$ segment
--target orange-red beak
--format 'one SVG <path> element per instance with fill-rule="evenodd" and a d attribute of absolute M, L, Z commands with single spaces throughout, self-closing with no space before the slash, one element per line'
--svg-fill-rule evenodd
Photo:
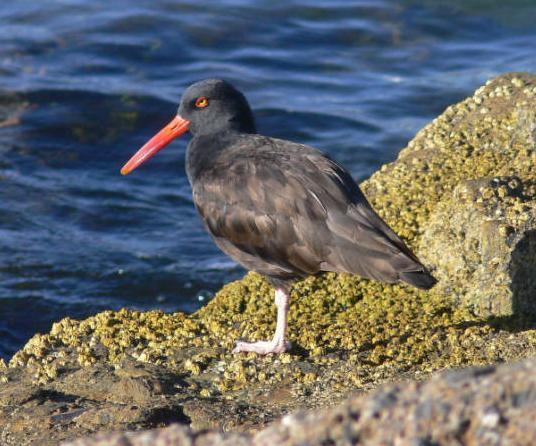
<path fill-rule="evenodd" d="M 141 147 L 121 169 L 121 174 L 126 175 L 138 167 L 175 139 L 187 131 L 190 122 L 177 115 L 174 119 L 154 136 L 142 147 Z"/>

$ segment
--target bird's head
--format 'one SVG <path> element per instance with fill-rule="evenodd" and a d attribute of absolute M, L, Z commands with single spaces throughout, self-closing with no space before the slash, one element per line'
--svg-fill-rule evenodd
<path fill-rule="evenodd" d="M 248 103 L 243 94 L 226 81 L 215 79 L 207 79 L 193 84 L 185 90 L 181 99 L 177 114 L 174 119 L 154 136 L 122 167 L 121 172 L 124 176 L 141 165 L 176 138 L 188 131 L 195 135 L 216 134 L 227 131 L 234 131 L 246 133 L 255 133 L 254 118 Z"/>

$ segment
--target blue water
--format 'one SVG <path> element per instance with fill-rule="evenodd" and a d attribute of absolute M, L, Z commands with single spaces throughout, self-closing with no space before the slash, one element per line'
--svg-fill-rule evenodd
<path fill-rule="evenodd" d="M 0 5 L 0 356 L 7 358 L 35 332 L 48 330 L 52 322 L 66 316 L 81 318 L 102 310 L 122 307 L 192 311 L 202 305 L 224 282 L 241 276 L 243 271 L 217 250 L 203 230 L 193 208 L 184 169 L 184 153 L 188 137 L 177 142 L 128 177 L 119 176 L 119 168 L 140 145 L 174 115 L 181 92 L 191 82 L 208 77 L 222 77 L 236 84 L 249 97 L 261 132 L 317 146 L 345 165 L 360 180 L 394 157 L 418 129 L 452 103 L 462 99 L 489 78 L 506 71 L 536 71 L 536 3 L 532 1 L 326 1 L 173 1 L 169 0 L 117 1 L 52 0 L 45 2 L 15 0 Z"/>

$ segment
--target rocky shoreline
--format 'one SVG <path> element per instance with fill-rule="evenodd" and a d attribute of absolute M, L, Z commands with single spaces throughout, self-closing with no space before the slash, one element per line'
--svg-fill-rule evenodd
<path fill-rule="evenodd" d="M 399 411 L 400 424 L 390 423 L 392 405 L 378 406 L 376 422 L 361 416 L 338 423 L 337 411 L 371 401 L 389 391 L 402 395 L 424 395 L 438 383 L 452 384 L 447 374 L 422 384 L 418 383 L 439 370 L 520 360 L 536 354 L 536 242 L 536 76 L 517 72 L 498 77 L 476 91 L 475 95 L 453 106 L 418 133 L 394 162 L 384 166 L 361 186 L 376 209 L 433 269 L 441 284 L 430 293 L 399 285 L 385 285 L 346 275 L 327 274 L 300 282 L 292 292 L 289 336 L 294 348 L 280 357 L 230 353 L 235 338 L 263 339 L 273 331 L 274 317 L 271 288 L 255 273 L 225 286 L 208 305 L 193 314 L 130 311 L 104 312 L 82 321 L 64 319 L 53 326 L 49 334 L 37 334 L 5 365 L 0 364 L 0 445 L 50 445 L 103 431 L 134 431 L 180 423 L 194 430 L 176 426 L 167 431 L 193 439 L 208 435 L 219 445 L 232 438 L 245 444 L 275 444 L 260 442 L 265 434 L 289 425 L 298 409 L 304 428 L 303 434 L 285 434 L 285 444 L 316 444 L 308 433 L 324 428 L 333 444 L 390 443 L 400 437 L 403 444 L 486 444 L 468 426 L 454 442 L 446 433 L 450 415 L 428 421 L 420 405 L 407 402 L 416 412 Z M 498 415 L 483 415 L 487 423 L 498 418 L 492 444 L 504 443 L 535 418 L 531 410 L 515 412 L 515 424 L 501 421 L 511 419 L 516 400 L 505 392 Z M 447 403 L 456 417 L 473 420 L 472 405 L 487 388 L 478 370 L 456 374 L 474 391 L 474 399 L 454 397 Z M 489 372 L 505 382 L 518 373 L 528 373 L 535 362 L 528 361 Z M 516 391 L 530 408 L 535 404 L 534 381 L 522 378 Z M 333 432 L 351 432 L 360 425 L 354 440 Z M 372 436 L 381 420 L 385 437 Z M 193 434 L 203 429 L 214 429 L 214 433 Z M 411 427 L 411 436 L 396 437 Z M 414 383 L 391 384 L 410 380 Z"/>
<path fill-rule="evenodd" d="M 361 444 L 374 445 L 426 445 L 431 444 L 460 445 L 496 445 L 500 444 L 531 445 L 536 443 L 536 399 L 534 395 L 536 388 L 536 360 L 530 359 L 513 365 L 492 366 L 444 372 L 424 382 L 411 382 L 387 385 L 364 396 L 351 398 L 334 408 L 289 414 L 262 431 L 249 434 L 225 433 L 210 431 L 195 432 L 184 426 L 174 424 L 167 428 L 141 433 L 112 433 L 68 443 L 64 446 L 102 446 L 111 444 L 128 446 L 157 445 L 188 445 L 205 446 L 217 444 L 235 446 L 308 445 L 312 446 Z"/>

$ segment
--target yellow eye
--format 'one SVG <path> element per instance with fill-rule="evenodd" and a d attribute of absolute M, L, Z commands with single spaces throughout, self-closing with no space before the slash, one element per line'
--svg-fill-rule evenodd
<path fill-rule="evenodd" d="M 209 104 L 208 98 L 207 98 L 203 96 L 196 99 L 195 106 L 199 108 L 204 108 L 208 106 Z"/>

